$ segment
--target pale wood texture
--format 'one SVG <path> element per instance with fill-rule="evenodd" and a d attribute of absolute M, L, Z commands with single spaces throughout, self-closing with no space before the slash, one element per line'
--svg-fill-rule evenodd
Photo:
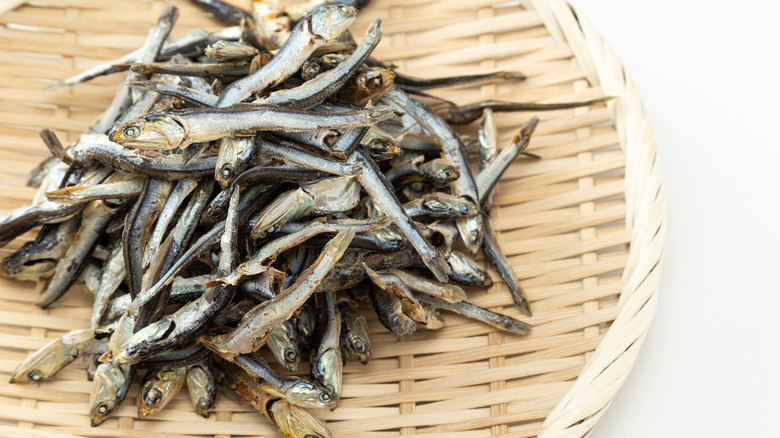
<path fill-rule="evenodd" d="M 367 366 L 348 361 L 341 407 L 332 412 L 316 412 L 338 437 L 416 435 L 463 438 L 587 435 L 616 393 L 634 361 L 655 307 L 664 231 L 662 183 L 651 130 L 635 87 L 618 61 L 591 25 L 576 16 L 564 1 L 505 2 L 501 1 L 373 0 L 352 29 L 359 39 L 371 19 L 382 18 L 386 35 L 374 55 L 399 66 L 402 71 L 426 77 L 500 70 L 520 70 L 530 77 L 523 82 L 443 90 L 435 94 L 463 104 L 489 98 L 537 102 L 555 102 L 592 99 L 606 94 L 619 97 L 607 106 L 536 113 L 542 119 L 529 149 L 543 159 L 519 159 L 500 182 L 491 215 L 501 243 L 532 302 L 534 333 L 522 339 L 447 313 L 445 329 L 394 339 L 370 316 L 376 356 Z M 0 212 L 28 204 L 36 190 L 24 186 L 29 172 L 47 153 L 36 132 L 42 127 L 54 128 L 62 140 L 73 140 L 109 103 L 121 78 L 117 75 L 45 94 L 44 86 L 139 47 L 165 1 L 40 0 L 0 16 L 0 52 L 0 173 Z M 65 331 L 88 326 L 91 302 L 87 294 L 75 289 L 45 312 L 34 306 L 41 283 L 0 282 L 0 437 L 86 437 L 276 436 L 276 432 L 260 414 L 220 396 L 216 414 L 206 421 L 194 413 L 184 392 L 150 421 L 136 420 L 137 383 L 116 416 L 98 428 L 90 429 L 87 406 L 90 388 L 80 361 L 45 382 L 28 385 L 8 385 L 9 374 L 27 354 Z M 496 285 L 489 290 L 470 290 L 469 301 L 522 318 L 495 272 Z M 186 1 L 175 1 L 181 12 L 173 37 L 197 27 L 216 29 L 222 26 Z M 498 114 L 502 145 L 531 114 Z M 3 257 L 34 236 L 30 231 L 0 251 Z M 461 131 L 474 133 L 475 125 Z"/>

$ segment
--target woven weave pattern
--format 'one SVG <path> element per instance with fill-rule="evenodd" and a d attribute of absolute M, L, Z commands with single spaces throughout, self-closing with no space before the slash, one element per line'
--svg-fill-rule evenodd
<path fill-rule="evenodd" d="M 488 290 L 469 290 L 469 301 L 531 322 L 535 331 L 524 339 L 445 313 L 445 329 L 422 332 L 396 340 L 368 313 L 376 356 L 365 366 L 353 361 L 346 362 L 342 404 L 334 411 L 313 411 L 339 437 L 363 436 L 378 437 L 416 434 L 434 437 L 538 436 L 582 436 L 588 433 L 627 375 L 654 309 L 663 238 L 663 195 L 652 136 L 635 89 L 592 27 L 578 22 L 565 2 L 506 2 L 500 1 L 372 0 L 351 30 L 358 39 L 373 18 L 383 19 L 384 37 L 374 56 L 397 65 L 400 71 L 425 77 L 505 70 L 523 71 L 528 81 L 436 91 L 437 95 L 463 104 L 491 98 L 546 103 L 594 99 L 607 94 L 621 97 L 607 106 L 534 113 L 542 119 L 528 149 L 543 159 L 522 158 L 509 169 L 498 186 L 491 215 L 500 242 L 530 298 L 534 318 L 523 318 L 496 272 L 491 271 L 496 284 Z M 24 187 L 29 171 L 48 154 L 36 133 L 41 127 L 53 128 L 63 141 L 75 139 L 110 102 L 121 76 L 110 76 L 48 94 L 41 91 L 46 85 L 141 46 L 149 27 L 166 3 L 161 1 L 43 0 L 0 16 L 0 37 L 4 41 L 0 63 L 0 172 L 0 212 L 28 204 L 36 190 Z M 0 281 L 0 436 L 39 437 L 103 436 L 107 437 L 242 436 L 276 436 L 276 431 L 259 413 L 220 394 L 215 413 L 207 421 L 194 413 L 185 389 L 162 412 L 143 422 L 136 417 L 137 382 L 115 416 L 96 429 L 89 428 L 88 405 L 90 387 L 80 360 L 46 381 L 27 385 L 7 384 L 11 372 L 26 355 L 67 330 L 87 327 L 92 299 L 76 287 L 45 312 L 33 305 L 43 283 Z M 197 26 L 212 30 L 223 26 L 187 2 L 175 1 L 181 12 L 172 36 L 180 36 Z M 502 146 L 532 113 L 497 114 Z M 31 231 L 1 250 L 3 257 L 36 235 Z M 461 133 L 476 133 L 476 124 L 462 128 Z"/>

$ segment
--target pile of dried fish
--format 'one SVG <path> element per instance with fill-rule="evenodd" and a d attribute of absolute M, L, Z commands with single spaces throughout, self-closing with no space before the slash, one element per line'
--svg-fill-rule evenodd
<path fill-rule="evenodd" d="M 368 363 L 372 349 L 365 316 L 356 309 L 358 301 L 370 302 L 382 324 L 395 336 L 443 326 L 439 310 L 454 312 L 520 336 L 531 331 L 528 324 L 468 303 L 462 286 L 490 286 L 491 278 L 472 258 L 481 249 L 507 285 L 522 313 L 531 316 L 529 304 L 487 221 L 493 188 L 505 169 L 527 146 L 538 119 L 532 118 L 499 153 L 493 111 L 554 109 L 594 103 L 543 105 L 490 101 L 460 107 L 425 94 L 438 87 L 524 79 L 521 74 L 504 72 L 484 75 L 428 79 L 406 76 L 370 56 L 383 34 L 379 19 L 372 23 L 358 44 L 346 30 L 364 2 L 315 1 L 287 8 L 274 1 L 255 1 L 253 14 L 210 0 L 196 2 L 233 26 L 212 34 L 199 29 L 175 40 L 166 41 L 177 16 L 176 8 L 168 5 L 140 50 L 49 87 L 72 85 L 98 76 L 130 69 L 110 107 L 77 142 L 65 148 L 51 130 L 41 134 L 53 156 L 36 169 L 30 184 L 40 186 L 40 196 L 30 205 L 0 218 L 0 246 L 40 224 L 39 236 L 2 261 L 0 274 L 10 278 L 48 277 L 37 305 L 47 308 L 77 282 L 95 297 L 89 329 L 71 331 L 31 355 L 15 371 L 11 382 L 32 382 L 47 378 L 80 356 L 88 362 L 93 386 L 90 403 L 92 425 L 101 424 L 117 409 L 138 370 L 145 370 L 137 406 L 142 419 L 162 409 L 186 382 L 196 411 L 208 417 L 219 384 L 241 396 L 271 420 L 285 436 L 331 436 L 324 425 L 303 409 L 337 407 L 346 356 Z M 478 138 L 461 138 L 450 125 L 468 123 L 483 117 Z M 469 152 L 478 152 L 481 171 L 474 177 L 469 167 Z M 411 95 L 439 104 L 434 111 Z M 310 371 L 300 364 L 308 355 Z M 270 354 L 257 353 L 265 344 Z M 272 356 L 279 367 L 263 359 Z"/>

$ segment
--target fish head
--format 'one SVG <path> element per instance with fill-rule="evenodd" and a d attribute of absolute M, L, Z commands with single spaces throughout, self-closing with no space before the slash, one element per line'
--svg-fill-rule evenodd
<path fill-rule="evenodd" d="M 342 93 L 353 103 L 360 106 L 364 106 L 369 104 L 369 102 L 376 102 L 380 99 L 391 89 L 394 84 L 396 73 L 389 69 L 378 67 L 370 67 L 359 72 L 354 78 L 352 82 L 347 84 L 343 89 Z"/>
<path fill-rule="evenodd" d="M 483 223 L 479 216 L 474 216 L 474 217 L 462 219 L 456 222 L 459 232 L 464 243 L 472 256 L 476 255 L 481 245 L 483 237 Z"/>
<path fill-rule="evenodd" d="M 302 78 L 306 81 L 313 79 L 325 70 L 323 66 L 318 57 L 312 57 L 303 63 L 300 70 Z"/>
<path fill-rule="evenodd" d="M 333 437 L 332 433 L 328 430 L 326 426 L 305 410 L 294 405 L 284 400 L 280 399 L 274 401 L 267 410 L 266 414 L 275 424 L 283 436 L 288 437 L 327 438 Z"/>
<path fill-rule="evenodd" d="M 364 146 L 367 151 L 375 161 L 389 160 L 400 155 L 402 151 L 398 142 L 388 136 L 372 133 L 368 133 L 361 141 L 361 145 Z"/>
<path fill-rule="evenodd" d="M 135 148 L 143 150 L 169 150 L 186 147 L 189 143 L 185 143 L 188 135 L 188 129 L 186 123 L 177 116 L 169 114 L 150 114 L 128 122 L 109 133 L 109 139 L 116 143 L 129 148 Z"/>
<path fill-rule="evenodd" d="M 75 346 L 62 342 L 61 339 L 57 339 L 32 354 L 19 365 L 14 372 L 10 380 L 11 383 L 26 383 L 35 382 L 51 376 L 78 357 L 78 350 Z"/>
<path fill-rule="evenodd" d="M 46 258 L 40 259 L 27 259 L 19 257 L 14 257 L 15 254 L 4 259 L 0 264 L 0 276 L 8 278 L 19 279 L 27 279 L 40 276 L 50 272 L 55 268 L 57 261 L 53 259 Z"/>
<path fill-rule="evenodd" d="M 134 334 L 121 346 L 119 351 L 114 355 L 113 360 L 120 364 L 132 364 L 137 363 L 146 358 L 151 354 L 151 346 L 165 338 L 175 329 L 175 325 L 171 318 L 164 317 L 158 321 L 145 327 Z"/>
<path fill-rule="evenodd" d="M 285 322 L 278 326 L 271 334 L 266 343 L 280 362 L 288 371 L 293 372 L 297 371 L 300 361 L 300 354 L 296 338 L 295 327 L 290 323 Z"/>
<path fill-rule="evenodd" d="M 316 9 L 310 16 L 312 33 L 326 40 L 330 40 L 336 37 L 345 31 L 355 20 L 357 16 L 357 9 L 353 7 L 345 5 L 327 5 Z"/>
<path fill-rule="evenodd" d="M 323 145 L 329 148 L 333 147 L 341 136 L 341 135 L 338 131 L 327 129 L 317 132 L 317 140 Z"/>
<path fill-rule="evenodd" d="M 454 218 L 469 217 L 475 216 L 478 213 L 475 206 L 470 202 L 462 198 L 439 192 L 437 192 L 425 196 L 422 200 L 422 208 L 430 215 L 436 217 Z"/>
<path fill-rule="evenodd" d="M 314 408 L 322 408 L 335 409 L 337 402 L 332 391 L 323 385 L 316 382 L 299 379 L 285 392 L 285 398 L 292 403 L 298 406 Z"/>
<path fill-rule="evenodd" d="M 460 171 L 454 163 L 446 159 L 440 158 L 423 164 L 419 167 L 424 179 L 431 182 L 435 187 L 445 187 L 460 177 Z"/>
<path fill-rule="evenodd" d="M 226 137 L 221 140 L 215 171 L 215 179 L 223 189 L 227 188 L 230 184 L 246 167 L 251 157 L 254 141 L 252 137 Z"/>
<path fill-rule="evenodd" d="M 346 346 L 349 352 L 363 364 L 367 364 L 371 355 L 371 345 L 370 340 L 364 336 L 364 333 L 368 333 L 367 328 L 363 327 L 364 331 L 358 328 L 354 328 L 347 331 L 346 340 Z M 361 324 L 365 326 L 365 319 L 355 319 L 352 324 Z"/>
<path fill-rule="evenodd" d="M 355 82 L 361 89 L 377 91 L 378 90 L 387 90 L 394 84 L 395 74 L 392 70 L 386 68 L 376 67 L 372 67 L 361 71 L 355 78 Z"/>
<path fill-rule="evenodd" d="M 183 384 L 186 376 L 186 367 L 177 367 L 157 370 L 150 370 L 145 377 L 140 392 L 138 400 L 138 409 L 139 417 L 145 418 L 159 411 L 172 400 Z"/>
<path fill-rule="evenodd" d="M 100 364 L 97 369 L 93 381 L 93 385 L 90 397 L 90 413 L 91 423 L 93 427 L 99 425 L 111 416 L 120 402 L 124 399 L 129 385 L 129 382 L 125 373 L 119 365 L 110 362 Z"/>
<path fill-rule="evenodd" d="M 213 375 L 197 365 L 190 368 L 187 374 L 187 384 L 192 403 L 198 413 L 202 416 L 208 418 L 212 406 L 213 406 L 216 394 L 216 388 Z"/>
<path fill-rule="evenodd" d="M 315 365 L 316 373 L 322 377 L 318 378 L 333 395 L 334 403 L 337 403 L 342 381 L 342 372 L 343 368 L 340 348 L 330 348 L 320 355 Z"/>
<path fill-rule="evenodd" d="M 314 333 L 316 315 L 313 309 L 309 306 L 304 306 L 299 312 L 296 327 L 298 334 L 302 340 L 306 340 L 311 339 Z"/>

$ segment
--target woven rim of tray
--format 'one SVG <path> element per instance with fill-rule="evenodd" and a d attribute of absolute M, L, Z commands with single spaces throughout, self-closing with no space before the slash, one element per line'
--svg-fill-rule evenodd
<path fill-rule="evenodd" d="M 608 104 L 609 116 L 615 127 L 625 158 L 625 228 L 631 231 L 627 261 L 623 269 L 621 282 L 624 286 L 620 292 L 618 300 L 619 312 L 596 349 L 589 356 L 577 379 L 546 417 L 539 436 L 583 436 L 588 434 L 613 399 L 633 365 L 656 307 L 665 229 L 663 184 L 652 131 L 637 89 L 618 59 L 594 27 L 563 0 L 530 0 L 530 4 L 538 13 L 548 31 L 555 40 L 570 47 L 579 66 L 592 86 L 601 88 L 604 94 L 619 97 Z M 20 433 L 32 430 L 10 428 L 0 425 L 0 433 Z M 11 413 L 2 417 L 11 420 L 32 421 Z M 37 435 L 53 436 L 40 430 Z M 82 429 L 74 434 L 89 434 Z M 91 434 L 100 434 L 100 429 L 94 429 Z"/>
<path fill-rule="evenodd" d="M 556 40 L 568 43 L 591 84 L 601 86 L 605 94 L 619 97 L 608 105 L 611 118 L 618 132 L 621 144 L 627 156 L 625 197 L 627 206 L 626 223 L 633 231 L 630 243 L 631 251 L 623 275 L 626 282 L 619 299 L 622 308 L 603 340 L 583 369 L 575 384 L 558 403 L 546 418 L 540 437 L 587 435 L 612 401 L 628 375 L 635 361 L 656 308 L 665 237 L 665 202 L 662 175 L 655 143 L 655 138 L 637 87 L 612 49 L 593 25 L 564 0 L 532 0 L 533 6 L 540 14 L 547 28 Z"/>

